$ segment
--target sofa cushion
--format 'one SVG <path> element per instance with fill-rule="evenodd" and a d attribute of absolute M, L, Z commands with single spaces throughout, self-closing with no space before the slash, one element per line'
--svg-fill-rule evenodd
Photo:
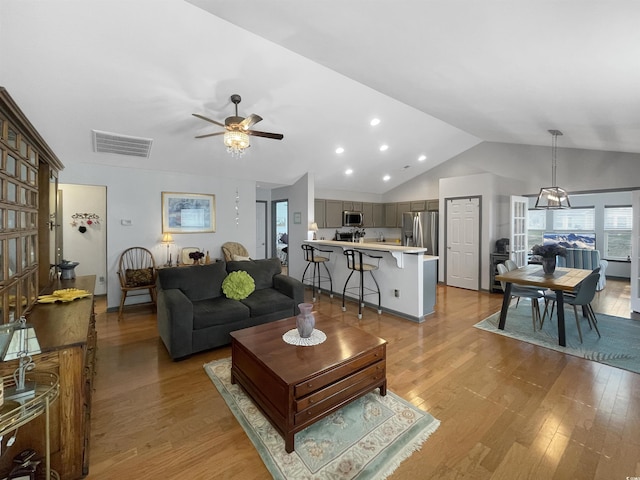
<path fill-rule="evenodd" d="M 250 308 L 238 301 L 225 298 L 227 297 L 220 296 L 220 297 L 193 302 L 193 328 L 196 330 L 213 326 L 226 324 L 248 319 L 250 315 Z"/>
<path fill-rule="evenodd" d="M 206 265 L 185 266 L 173 268 L 163 268 L 158 271 L 158 276 L 162 289 L 171 289 L 175 288 L 179 289 L 192 301 L 197 301 L 222 296 L 222 283 L 227 275 L 224 262 L 218 262 Z"/>
<path fill-rule="evenodd" d="M 254 279 L 256 291 L 259 290 L 273 287 L 273 276 L 277 274 L 281 273 L 281 261 L 277 258 L 270 259 L 242 261 L 232 261 L 227 263 L 227 272 L 239 271 L 241 270 L 246 272 Z"/>
<path fill-rule="evenodd" d="M 254 292 L 248 297 L 240 302 L 250 308 L 252 318 L 253 317 L 257 317 L 271 313 L 284 310 L 290 310 L 292 315 L 295 307 L 295 301 L 291 298 L 281 293 L 274 289 L 261 289 Z"/>

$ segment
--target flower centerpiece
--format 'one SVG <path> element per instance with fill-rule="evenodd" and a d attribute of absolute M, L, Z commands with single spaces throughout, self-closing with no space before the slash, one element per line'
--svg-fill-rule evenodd
<path fill-rule="evenodd" d="M 545 274 L 553 274 L 556 266 L 556 256 L 566 256 L 566 248 L 558 244 L 547 244 L 543 245 L 534 245 L 531 250 L 534 256 L 540 257 L 543 268 Z"/>
<path fill-rule="evenodd" d="M 189 254 L 189 258 L 192 259 L 194 264 L 199 264 L 201 259 L 206 255 L 202 252 L 196 251 L 194 252 L 190 252 Z"/>
<path fill-rule="evenodd" d="M 531 250 L 533 254 L 539 256 L 543 258 L 554 258 L 559 255 L 562 256 L 566 256 L 566 248 L 558 244 L 547 244 L 543 245 L 534 245 Z"/>

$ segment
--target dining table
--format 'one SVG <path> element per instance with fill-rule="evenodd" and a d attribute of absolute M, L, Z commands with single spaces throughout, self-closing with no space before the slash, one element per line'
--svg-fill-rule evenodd
<path fill-rule="evenodd" d="M 506 322 L 508 308 L 510 304 L 512 284 L 538 287 L 542 290 L 549 289 L 555 292 L 557 306 L 556 310 L 559 341 L 559 346 L 566 346 L 564 306 L 564 293 L 571 292 L 590 274 L 592 270 L 557 267 L 553 273 L 546 274 L 541 265 L 529 264 L 514 270 L 509 271 L 503 274 L 496 275 L 495 279 L 505 283 L 504 295 L 498 328 L 504 331 Z"/>

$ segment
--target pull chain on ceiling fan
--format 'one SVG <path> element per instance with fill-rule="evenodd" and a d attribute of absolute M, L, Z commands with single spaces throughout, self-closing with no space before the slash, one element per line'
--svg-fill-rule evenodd
<path fill-rule="evenodd" d="M 193 116 L 225 128 L 224 132 L 219 132 L 197 136 L 194 138 L 203 138 L 220 135 L 224 136 L 224 143 L 228 151 L 233 157 L 237 158 L 241 157 L 250 145 L 249 135 L 280 140 L 282 140 L 284 135 L 280 134 L 251 130 L 250 128 L 257 123 L 263 120 L 259 115 L 252 114 L 245 118 L 238 115 L 238 105 L 241 101 L 241 97 L 237 94 L 233 94 L 230 98 L 235 107 L 235 115 L 226 118 L 224 124 L 199 114 L 192 114 Z"/>

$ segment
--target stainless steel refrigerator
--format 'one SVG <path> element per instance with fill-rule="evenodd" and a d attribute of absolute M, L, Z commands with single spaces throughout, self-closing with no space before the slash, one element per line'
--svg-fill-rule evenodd
<path fill-rule="evenodd" d="M 410 246 L 426 247 L 428 255 L 438 255 L 438 211 L 424 211 L 422 212 L 407 212 L 403 213 L 402 224 L 402 237 L 403 245 Z"/>

